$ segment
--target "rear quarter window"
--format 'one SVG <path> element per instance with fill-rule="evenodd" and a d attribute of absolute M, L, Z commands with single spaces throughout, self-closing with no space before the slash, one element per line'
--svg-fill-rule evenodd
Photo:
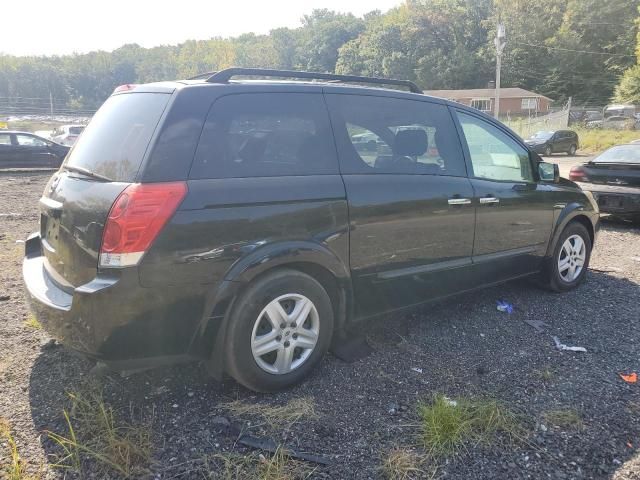
<path fill-rule="evenodd" d="M 190 176 L 194 179 L 259 177 L 305 175 L 338 174 L 338 165 L 327 111 L 321 94 L 293 93 L 248 93 L 227 95 L 214 102 L 202 132 Z"/>
<path fill-rule="evenodd" d="M 171 96 L 163 93 L 130 93 L 111 96 L 97 112 L 67 157 L 66 164 L 83 168 L 106 177 L 114 181 L 131 182 L 135 179 L 154 131 Z"/>

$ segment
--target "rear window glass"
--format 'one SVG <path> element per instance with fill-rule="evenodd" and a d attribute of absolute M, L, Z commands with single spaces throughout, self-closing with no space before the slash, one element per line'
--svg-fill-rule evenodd
<path fill-rule="evenodd" d="M 215 102 L 204 126 L 191 172 L 190 178 L 230 178 L 329 174 L 338 173 L 337 161 L 327 112 L 321 94 L 287 93 L 253 93 L 224 96 Z"/>
<path fill-rule="evenodd" d="M 66 164 L 86 169 L 115 181 L 131 182 L 135 179 L 151 137 L 170 98 L 170 94 L 148 93 L 132 93 L 111 96 L 97 112 L 67 157 Z"/>
<path fill-rule="evenodd" d="M 611 148 L 592 160 L 592 162 L 597 163 L 640 163 L 640 145 L 623 145 L 617 146 Z"/>

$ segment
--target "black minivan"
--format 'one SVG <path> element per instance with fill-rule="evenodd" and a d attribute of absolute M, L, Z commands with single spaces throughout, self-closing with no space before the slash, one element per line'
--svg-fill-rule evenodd
<path fill-rule="evenodd" d="M 357 320 L 520 277 L 533 276 L 555 291 L 570 290 L 584 280 L 598 224 L 598 209 L 591 195 L 559 176 L 557 166 L 545 163 L 505 126 L 472 108 L 422 94 L 412 82 L 335 75 L 251 69 L 229 69 L 201 79 L 119 87 L 100 109 L 46 187 L 40 202 L 40 230 L 27 239 L 23 275 L 32 309 L 45 328 L 62 343 L 115 369 L 137 369 L 189 359 L 202 359 L 215 377 L 228 373 L 251 390 L 272 391 L 290 386 L 307 375 L 331 346 L 349 340 Z M 412 92 L 360 86 L 364 83 L 408 86 Z M 261 76 L 261 80 L 231 80 L 239 76 Z"/>

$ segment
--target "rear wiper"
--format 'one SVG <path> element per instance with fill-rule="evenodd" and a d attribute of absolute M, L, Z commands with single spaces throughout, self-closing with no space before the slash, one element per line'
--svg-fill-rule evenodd
<path fill-rule="evenodd" d="M 91 178 L 105 182 L 112 182 L 113 180 L 107 177 L 93 172 L 89 170 L 82 167 L 75 166 L 69 165 L 63 165 L 65 170 L 80 173 Z"/>

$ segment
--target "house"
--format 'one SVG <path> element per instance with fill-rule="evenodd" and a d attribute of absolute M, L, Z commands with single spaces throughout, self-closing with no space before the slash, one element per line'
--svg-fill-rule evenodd
<path fill-rule="evenodd" d="M 500 115 L 510 114 L 516 116 L 526 116 L 526 115 L 543 113 L 548 111 L 552 100 L 545 96 L 516 87 L 500 88 Z M 444 98 L 473 107 L 486 113 L 493 114 L 495 102 L 495 88 L 484 88 L 482 89 L 440 90 L 426 90 L 423 92 L 427 95 Z"/>

